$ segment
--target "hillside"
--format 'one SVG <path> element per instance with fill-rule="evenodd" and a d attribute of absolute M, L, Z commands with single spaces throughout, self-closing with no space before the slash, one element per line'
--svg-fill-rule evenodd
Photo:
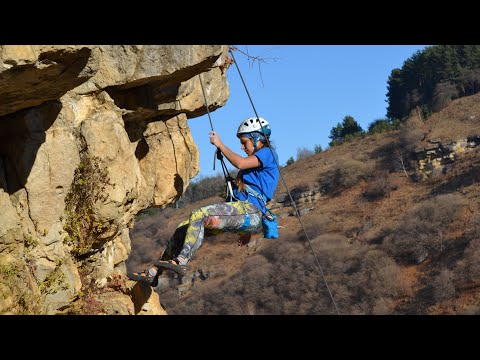
<path fill-rule="evenodd" d="M 302 215 L 302 221 L 325 274 L 341 314 L 480 314 L 480 184 L 480 93 L 454 101 L 441 111 L 423 120 L 414 115 L 399 129 L 392 132 L 365 136 L 296 162 L 281 170 Z M 260 233 L 254 235 L 248 245 L 238 246 L 238 235 L 226 234 L 207 239 L 190 264 L 189 273 L 181 280 L 170 274 L 164 274 L 156 290 L 168 314 L 336 314 L 297 218 L 292 215 L 281 180 L 271 207 L 279 216 L 280 236 L 278 240 L 263 239 Z M 131 234 L 132 252 L 127 262 L 128 270 L 141 270 L 156 258 L 178 223 L 186 218 L 193 208 L 223 200 L 216 197 L 188 205 L 182 209 L 166 209 L 157 215 L 139 217 Z"/>

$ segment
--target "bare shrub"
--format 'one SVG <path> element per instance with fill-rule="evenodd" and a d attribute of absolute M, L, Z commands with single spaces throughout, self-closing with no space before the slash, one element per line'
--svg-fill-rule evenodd
<path fill-rule="evenodd" d="M 177 314 L 247 314 L 254 308 L 256 314 L 264 314 L 267 307 L 269 312 L 273 314 L 278 313 L 278 305 L 275 293 L 272 288 L 275 284 L 272 281 L 272 277 L 275 272 L 271 263 L 264 257 L 260 255 L 255 255 L 247 260 L 241 272 L 235 275 L 226 282 L 222 282 L 221 286 L 199 288 L 181 303 L 176 306 L 172 313 Z M 203 299 L 200 303 L 198 300 L 199 297 Z"/>
<path fill-rule="evenodd" d="M 480 305 L 478 305 L 474 304 L 469 306 L 464 310 L 457 314 L 464 315 L 480 315 Z"/>
<path fill-rule="evenodd" d="M 432 284 L 433 288 L 433 298 L 437 301 L 447 300 L 453 298 L 455 294 L 454 277 L 454 273 L 450 270 L 445 269 L 440 272 L 440 274 L 435 277 Z"/>
<path fill-rule="evenodd" d="M 380 165 L 385 169 L 389 171 L 403 171 L 408 178 L 408 171 L 415 169 L 416 165 L 414 157 L 414 152 L 420 145 L 426 134 L 419 110 L 415 109 L 407 120 L 398 125 L 398 131 L 395 137 L 395 140 L 376 149 L 371 154 L 372 158 L 380 158 Z"/>
<path fill-rule="evenodd" d="M 277 249 L 260 254 L 256 254 L 249 258 L 240 272 L 213 288 L 197 289 L 196 297 L 201 296 L 203 300 L 200 304 L 193 295 L 180 302 L 169 312 L 177 314 L 248 314 L 253 307 L 256 314 L 291 314 L 306 313 L 328 313 L 331 306 L 317 283 L 318 279 L 311 274 L 311 260 L 305 256 L 305 250 L 302 244 L 294 243 L 279 243 Z"/>
<path fill-rule="evenodd" d="M 480 238 L 476 238 L 469 243 L 465 250 L 463 259 L 458 262 L 455 271 L 457 273 L 461 283 L 464 286 L 468 284 L 480 285 Z"/>
<path fill-rule="evenodd" d="M 297 154 L 296 159 L 297 161 L 301 159 L 307 158 L 313 155 L 314 153 L 315 152 L 305 147 L 299 147 L 301 148 L 297 148 Z"/>
<path fill-rule="evenodd" d="M 393 259 L 389 257 L 381 250 L 367 250 L 364 254 L 359 265 L 358 271 L 350 276 L 350 286 L 354 291 L 357 301 L 366 300 L 367 309 L 367 313 L 372 313 L 374 308 L 377 307 L 376 311 L 380 311 L 378 308 L 379 305 L 378 300 L 383 299 L 387 302 L 392 299 L 405 294 L 405 288 L 401 278 L 400 269 Z"/>
<path fill-rule="evenodd" d="M 305 230 L 309 238 L 310 239 L 314 238 L 326 232 L 326 229 L 330 222 L 330 218 L 324 214 L 313 217 L 307 217 L 302 220 Z M 301 230 L 298 235 L 298 241 L 305 241 L 306 239 L 305 235 Z"/>
<path fill-rule="evenodd" d="M 406 155 L 410 155 L 418 146 L 421 140 L 424 138 L 425 134 L 421 121 L 415 117 L 411 117 L 407 122 L 403 123 L 399 126 L 399 132 L 397 140 L 397 144 L 400 151 Z"/>
<path fill-rule="evenodd" d="M 290 239 L 283 239 L 276 246 L 268 247 L 249 258 L 242 269 L 226 281 L 209 286 L 205 280 L 205 286 L 200 285 L 193 290 L 191 295 L 172 304 L 173 308 L 166 308 L 172 314 L 336 314 L 335 310 L 310 248 L 306 244 Z M 325 234 L 314 238 L 311 242 L 323 270 L 341 314 L 357 314 L 392 313 L 395 298 L 403 295 L 405 291 L 401 280 L 399 266 L 381 250 L 374 250 L 368 246 L 348 243 L 345 237 L 333 234 Z"/>
<path fill-rule="evenodd" d="M 394 309 L 394 302 L 390 299 L 389 299 L 382 298 L 375 301 L 372 310 L 372 314 L 375 315 L 386 315 L 391 314 L 393 309 Z"/>
<path fill-rule="evenodd" d="M 357 244 L 349 244 L 339 236 L 335 237 L 329 234 L 317 238 L 313 241 L 315 252 L 323 254 L 322 261 L 327 272 L 333 280 L 331 289 L 336 289 L 339 283 L 346 287 L 340 293 L 338 298 L 344 311 L 348 308 L 347 313 L 361 313 L 372 314 L 376 306 L 378 312 L 378 299 L 384 299 L 386 304 L 392 299 L 405 294 L 405 288 L 401 279 L 400 270 L 397 264 L 381 250 L 376 250 Z"/>
<path fill-rule="evenodd" d="M 393 187 L 390 183 L 388 179 L 388 174 L 383 174 L 368 183 L 367 187 L 364 192 L 363 195 L 367 200 L 372 201 L 382 198 L 389 194 Z"/>
<path fill-rule="evenodd" d="M 319 181 L 321 190 L 328 194 L 337 194 L 343 190 L 351 187 L 357 184 L 362 179 L 367 180 L 372 174 L 374 169 L 371 164 L 356 160 L 350 159 L 352 160 L 347 160 L 337 165 L 330 171 L 326 174 L 320 177 Z"/>
<path fill-rule="evenodd" d="M 371 156 L 372 159 L 379 159 L 378 161 L 379 167 L 387 171 L 391 172 L 396 170 L 394 162 L 396 161 L 396 157 L 395 152 L 398 147 L 397 141 L 392 141 L 376 148 L 376 149 L 372 151 Z"/>
<path fill-rule="evenodd" d="M 432 105 L 432 111 L 437 112 L 444 108 L 454 99 L 458 96 L 458 91 L 456 85 L 448 81 L 444 82 L 437 83 L 433 94 Z"/>
<path fill-rule="evenodd" d="M 444 251 L 449 245 L 444 234 L 456 217 L 459 210 L 466 204 L 466 200 L 459 194 L 445 194 L 427 200 L 415 206 L 404 215 L 399 224 L 386 238 L 384 242 L 385 250 L 397 258 L 409 262 L 421 263 L 429 256 Z"/>
<path fill-rule="evenodd" d="M 403 171 L 408 178 L 408 171 L 414 169 L 416 165 L 413 157 L 415 149 L 417 148 L 422 140 L 425 136 L 425 132 L 423 129 L 423 123 L 417 116 L 413 116 L 404 123 L 400 123 L 398 135 L 395 141 L 387 146 L 384 150 L 385 158 L 383 162 L 389 164 L 389 169 L 396 171 Z"/>
<path fill-rule="evenodd" d="M 465 232 L 465 236 L 469 239 L 473 240 L 478 239 L 480 239 L 480 214 L 477 213 L 472 217 L 469 225 Z"/>
<path fill-rule="evenodd" d="M 464 68 L 460 72 L 458 79 L 458 88 L 459 86 L 461 96 L 472 95 L 480 91 L 480 69 L 476 68 L 472 69 Z"/>

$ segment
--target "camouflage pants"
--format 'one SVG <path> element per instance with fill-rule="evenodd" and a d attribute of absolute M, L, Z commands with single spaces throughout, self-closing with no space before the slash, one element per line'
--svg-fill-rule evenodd
<path fill-rule="evenodd" d="M 190 261 L 193 256 L 202 244 L 205 236 L 212 236 L 220 233 L 229 231 L 237 233 L 251 232 L 256 230 L 261 223 L 262 213 L 256 206 L 247 201 L 236 201 L 209 205 L 195 210 L 191 214 L 189 219 L 179 224 L 175 232 L 169 241 L 160 259 L 165 260 L 173 259 L 180 257 Z"/>

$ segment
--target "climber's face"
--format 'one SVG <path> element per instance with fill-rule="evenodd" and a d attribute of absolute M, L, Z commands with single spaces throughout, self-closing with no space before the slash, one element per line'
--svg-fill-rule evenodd
<path fill-rule="evenodd" d="M 251 155 L 253 154 L 255 150 L 253 145 L 253 141 L 251 138 L 245 137 L 241 137 L 240 140 L 241 146 L 241 150 L 245 152 L 247 155 Z"/>

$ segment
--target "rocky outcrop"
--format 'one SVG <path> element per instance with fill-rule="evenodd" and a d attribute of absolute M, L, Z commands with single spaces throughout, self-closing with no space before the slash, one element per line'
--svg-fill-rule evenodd
<path fill-rule="evenodd" d="M 415 155 L 417 163 L 417 170 L 416 175 L 421 181 L 436 173 L 445 173 L 450 165 L 462 154 L 480 145 L 480 136 L 472 136 L 467 138 L 463 138 L 456 141 L 451 141 L 447 143 L 442 143 L 440 140 L 432 139 L 428 141 L 428 146 L 416 149 L 415 151 Z"/>
<path fill-rule="evenodd" d="M 416 177 L 420 180 L 426 179 L 436 173 L 445 173 L 454 161 L 463 154 L 480 145 L 480 136 L 472 136 L 468 137 L 446 143 L 433 139 L 428 141 L 428 146 L 419 148 L 415 151 L 415 155 L 417 163 L 416 173 Z M 287 193 L 279 193 L 269 202 L 268 207 L 275 213 L 278 218 L 282 218 L 288 216 L 296 216 L 295 207 L 301 217 L 315 208 L 316 202 L 320 200 L 324 193 L 318 183 L 311 188 L 295 188 L 291 189 L 292 200 L 296 203 L 294 207 Z"/>
<path fill-rule="evenodd" d="M 294 207 L 289 195 L 285 193 L 276 196 L 268 203 L 268 208 L 272 210 L 279 219 L 288 216 L 297 216 L 295 209 L 296 208 L 300 216 L 303 216 L 315 208 L 315 204 L 322 197 L 322 193 L 318 184 L 315 184 L 313 188 L 303 190 L 295 188 L 290 191 L 292 198 L 295 203 L 295 207 Z"/>
<path fill-rule="evenodd" d="M 228 55 L 227 46 L 133 46 L 50 46 L 6 46 L 0 46 L 0 209 L 0 313 L 12 314 L 25 313 L 55 314 L 81 311 L 113 314 L 142 313 L 163 313 L 158 298 L 147 296 L 149 306 L 137 306 L 134 297 L 141 293 L 132 282 L 126 281 L 121 291 L 109 285 L 113 276 L 125 276 L 125 262 L 130 252 L 129 230 L 138 211 L 150 207 L 164 207 L 179 198 L 198 171 L 198 150 L 189 131 L 188 120 L 206 113 L 198 75 L 202 76 L 210 111 L 223 106 L 228 99 L 229 91 L 223 66 Z"/>

